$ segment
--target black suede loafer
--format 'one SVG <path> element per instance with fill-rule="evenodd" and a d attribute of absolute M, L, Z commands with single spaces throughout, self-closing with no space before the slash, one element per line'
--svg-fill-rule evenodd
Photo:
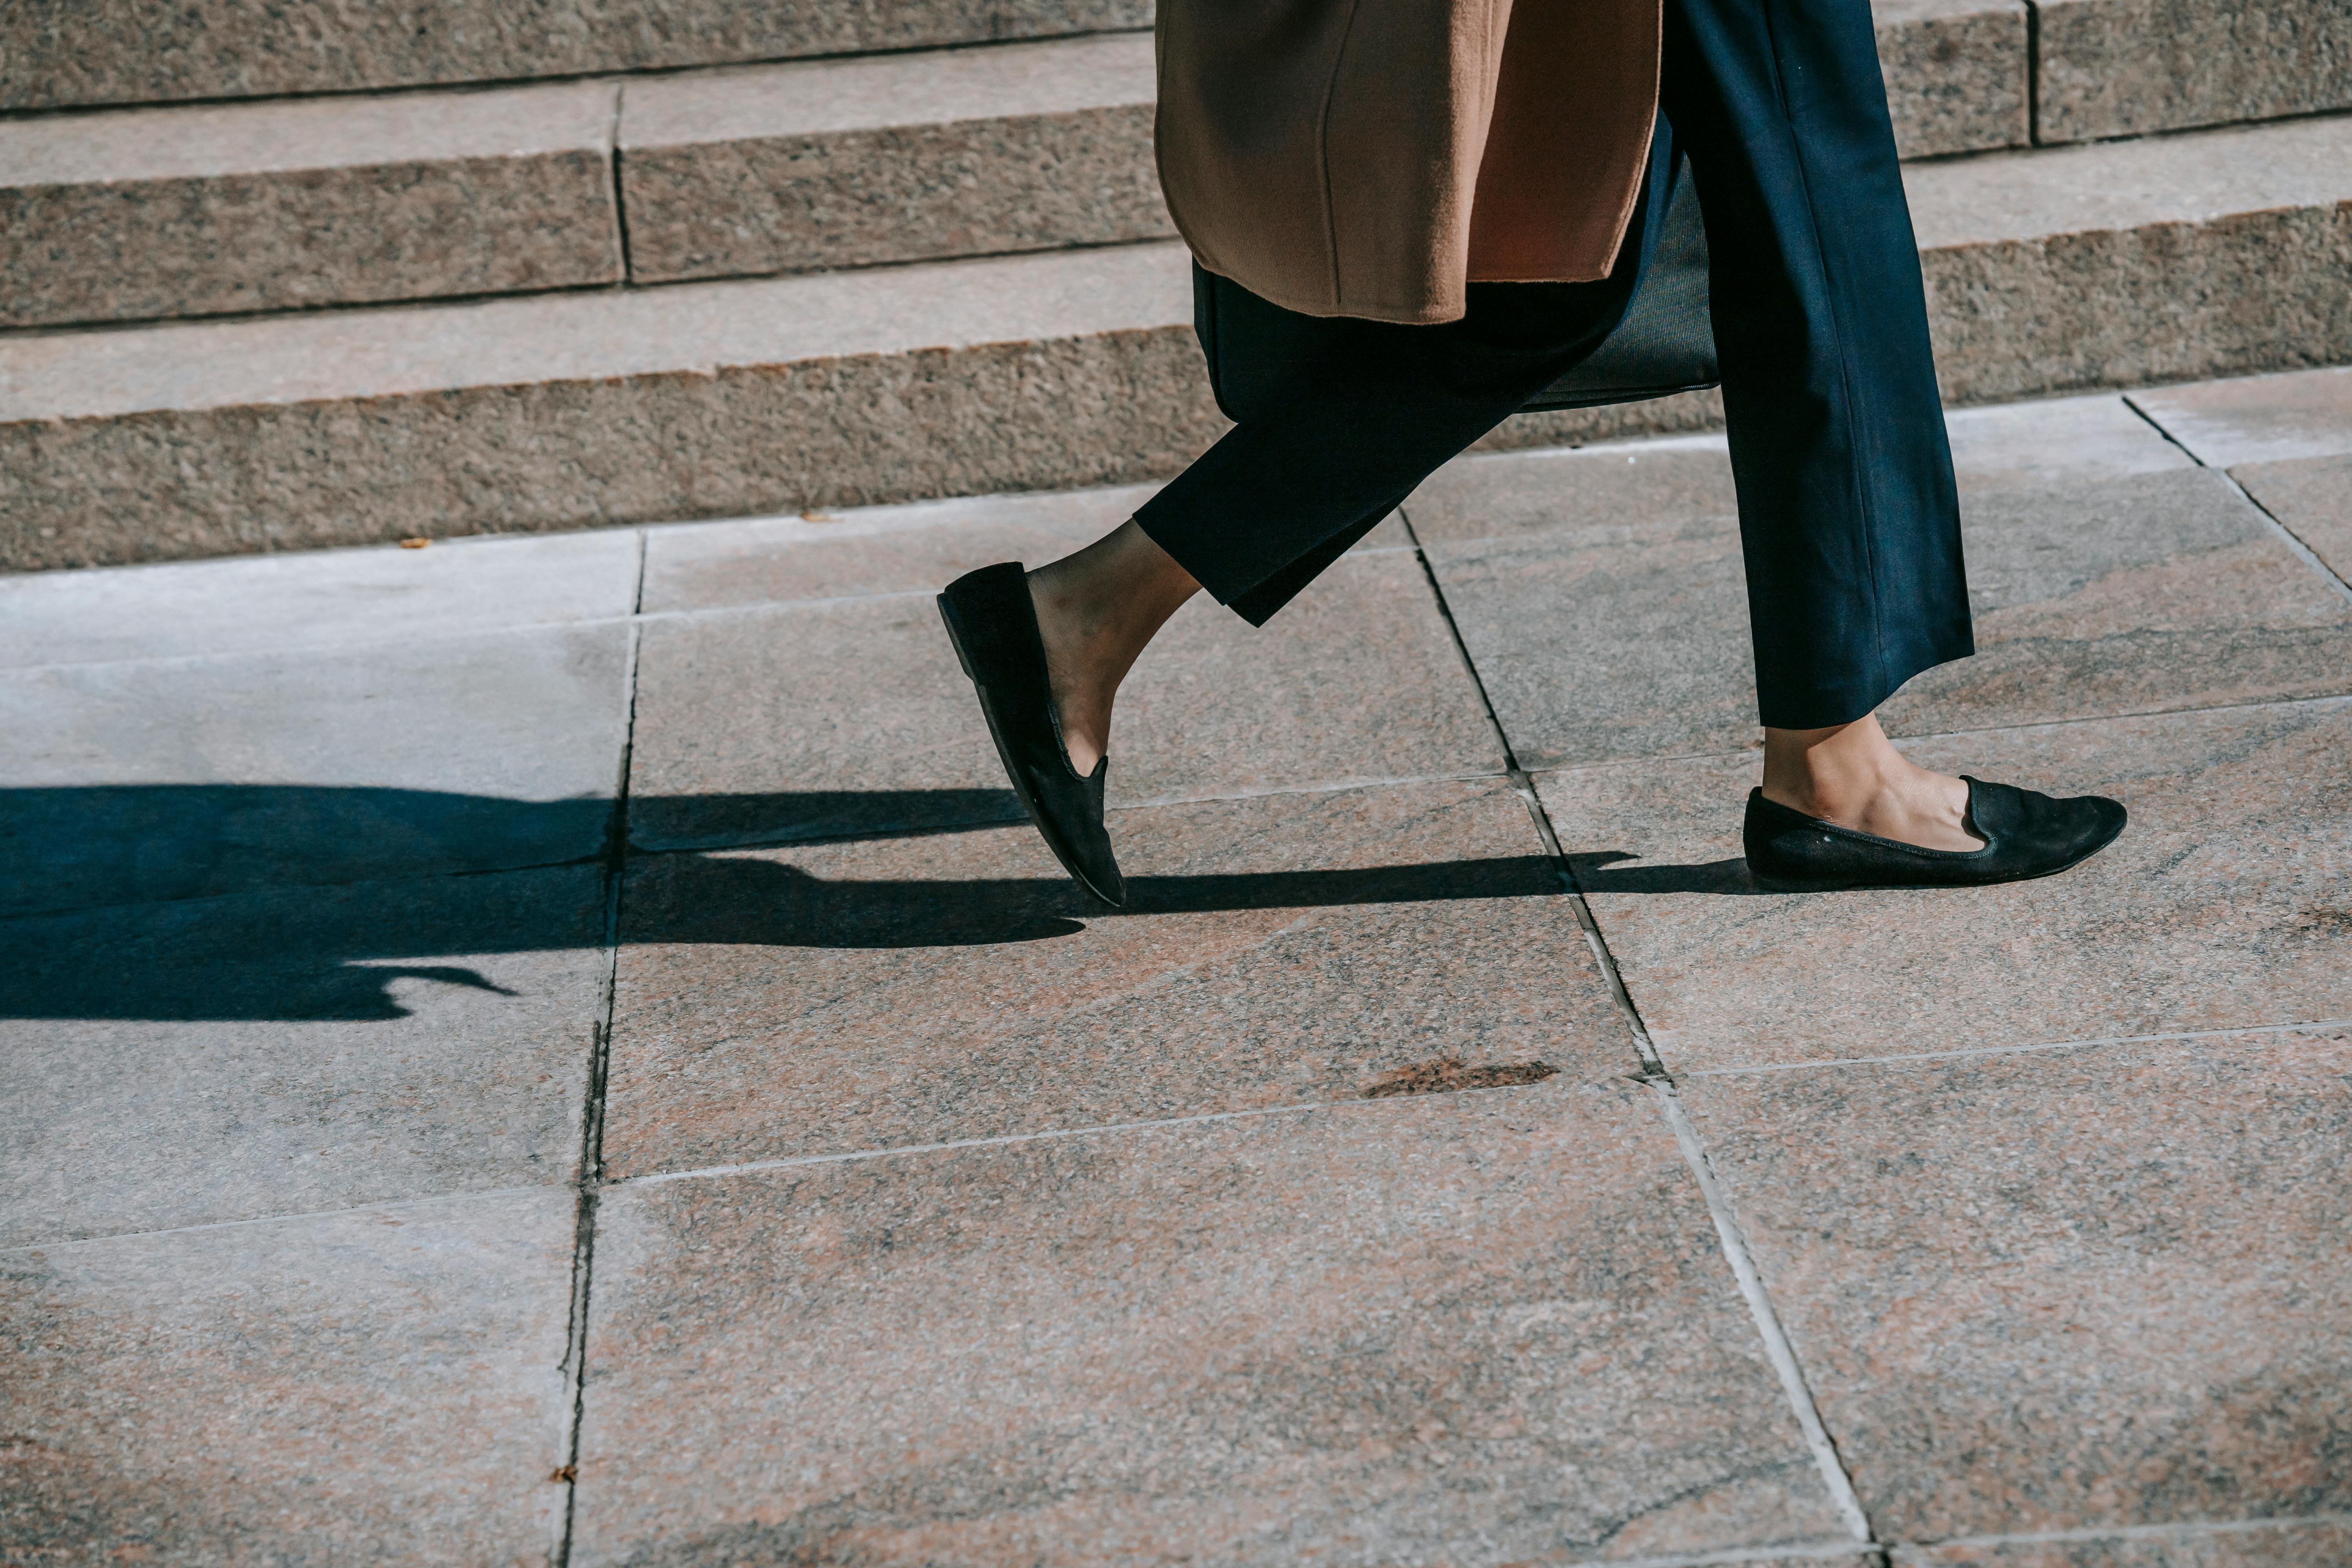
<path fill-rule="evenodd" d="M 1749 869 L 1760 883 L 1778 891 L 1980 886 L 2047 877 L 2071 868 L 2113 842 L 2128 820 L 2122 804 L 2095 795 L 2058 799 L 2013 786 L 1963 778 L 1969 789 L 1968 826 L 1987 842 L 1974 851 L 1943 851 L 1909 845 L 1809 817 L 1750 791 L 1742 839 Z"/>
<path fill-rule="evenodd" d="M 1127 892 L 1104 826 L 1107 755 L 1087 776 L 1078 774 L 1070 761 L 1051 694 L 1045 655 L 1024 566 L 1014 562 L 982 567 L 954 581 L 938 597 L 942 617 L 963 669 L 975 684 L 984 718 L 1016 795 L 1062 865 L 1086 889 L 1113 907 L 1124 906 Z"/>

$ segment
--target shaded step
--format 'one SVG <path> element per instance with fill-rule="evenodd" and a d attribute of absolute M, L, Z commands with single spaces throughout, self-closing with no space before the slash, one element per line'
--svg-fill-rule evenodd
<path fill-rule="evenodd" d="M 185 0 L 162 8 L 145 0 L 19 0 L 0 9 L 0 110 L 141 103 L 491 81 L 927 47 L 1150 25 L 1150 0 L 409 0 L 395 5 L 313 0 L 257 5 L 249 0 Z"/>
<path fill-rule="evenodd" d="M 565 85 L 0 120 L 0 326 L 140 320 L 547 289 L 615 281 L 621 266 L 609 153 L 617 124 L 632 277 L 639 282 L 748 276 L 1150 238 L 1173 233 L 1159 193 L 1151 149 L 1153 66 L 1150 35 L 1130 32 L 980 48 L 937 50 Z M 1906 0 L 1884 12 L 1881 36 L 1906 147 L 1936 153 L 2022 141 L 2026 131 L 2024 12 L 2017 0 Z"/>
<path fill-rule="evenodd" d="M 156 109 L 0 121 L 0 326 L 147 319 L 613 283 L 622 279 L 621 244 L 609 156 L 618 86 L 596 82 L 377 98 Z"/>
<path fill-rule="evenodd" d="M 2035 0 L 2039 29 L 2038 134 L 2043 142 L 2070 142 L 2352 108 L 2352 0 Z"/>
<path fill-rule="evenodd" d="M 457 533 L 776 511 L 947 495 L 1137 481 L 1172 472 L 1220 430 L 1192 338 L 1186 258 L 1181 245 L 1155 244 L 781 279 L 0 339 L 0 563 L 29 568 Z M 1909 171 L 1947 388 L 1962 402 L 2352 360 L 2352 119 L 1915 164 Z M 1524 417 L 1497 437 L 1505 445 L 1687 428 L 1709 416 L 1706 401 L 1670 400 L 1580 416 Z"/>

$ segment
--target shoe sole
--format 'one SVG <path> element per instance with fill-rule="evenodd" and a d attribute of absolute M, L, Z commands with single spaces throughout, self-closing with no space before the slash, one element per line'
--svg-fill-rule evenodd
<path fill-rule="evenodd" d="M 950 602 L 944 594 L 935 596 L 943 624 L 962 670 L 972 683 L 992 742 L 1012 788 L 1028 817 L 1059 863 L 1076 883 L 1095 899 L 1114 910 L 1124 906 L 1097 887 L 1081 868 L 1056 833 L 1048 826 L 1045 815 L 1015 763 L 989 697 L 987 686 L 976 676 Z"/>

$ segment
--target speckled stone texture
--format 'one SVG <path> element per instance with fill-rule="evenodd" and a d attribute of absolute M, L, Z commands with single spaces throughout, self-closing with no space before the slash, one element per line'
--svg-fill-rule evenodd
<path fill-rule="evenodd" d="M 0 1247 L 308 1212 L 450 1192 L 561 1184 L 572 1178 L 607 963 L 604 880 L 596 868 L 576 867 L 486 877 L 273 890 L 9 921 L 0 988 Z"/>
<path fill-rule="evenodd" d="M 404 533 L 532 530 L 817 510 L 963 494 L 1136 482 L 1173 474 L 1222 432 L 1194 344 L 1182 247 L 1153 242 L 979 260 L 446 305 L 0 341 L 0 566 L 34 568 L 383 540 Z M 1948 392 L 1957 402 L 2352 357 L 2352 298 L 2339 285 L 2352 260 L 2352 121 L 2321 119 L 2152 140 L 1907 165 Z M 1587 413 L 1517 417 L 1487 439 L 1487 448 L 1701 427 L 1720 421 L 1719 399 L 1697 396 Z"/>
<path fill-rule="evenodd" d="M 1839 1526 L 1759 1350 L 1686 1168 L 1643 1089 L 1550 1085 L 620 1188 L 603 1205 L 574 1563 L 796 1561 L 1363 1565 L 1436 1560 L 1472 1565 L 1836 1540 Z"/>
<path fill-rule="evenodd" d="M 621 121 L 622 175 L 629 215 L 631 274 L 641 282 L 735 276 L 1162 237 L 1172 234 L 1151 159 L 1152 61 L 1150 37 L 1138 34 L 854 60 L 802 62 L 630 84 Z M 2015 0 L 1902 0 L 1878 8 L 1879 37 L 1900 144 L 1912 156 L 2020 144 L 2028 141 L 2026 9 Z"/>
<path fill-rule="evenodd" d="M 2028 103 L 2030 69 L 2027 6 L 2020 0 L 1874 0 L 1872 11 L 1898 150 L 1906 158 L 2026 144 L 2032 138 Z"/>
<path fill-rule="evenodd" d="M 935 590 L 965 573 L 1003 560 L 1040 565 L 1082 548 L 1124 522 L 1158 487 L 1129 487 L 972 498 L 647 530 L 643 609 L 654 613 Z M 1404 542 L 1391 519 L 1385 542 Z"/>
<path fill-rule="evenodd" d="M 604 1157 L 615 1175 L 1359 1098 L 1417 1082 L 1413 1070 L 1448 1062 L 1489 1075 L 1538 1064 L 1579 1081 L 1637 1072 L 1632 1044 L 1522 801 L 1499 781 L 1268 796 L 1115 813 L 1110 823 L 1132 893 L 1120 912 L 1087 900 L 1025 823 L 1017 827 L 724 855 L 638 858 L 625 892 Z"/>
<path fill-rule="evenodd" d="M 1151 37 L 1137 33 L 1001 47 L 802 63 L 654 80 L 628 87 L 621 132 L 633 277 L 645 281 L 784 271 L 1160 237 L 1173 234 L 1153 168 L 1151 120 L 1155 87 Z"/>
<path fill-rule="evenodd" d="M 2057 794 L 2100 793 L 2123 800 L 2134 818 L 2121 838 L 2095 858 L 2057 878 L 1983 889 L 1772 895 L 1756 889 L 1739 856 L 1740 811 L 1759 768 L 1756 754 L 1597 768 L 1542 776 L 1538 786 L 1629 988 L 1670 1068 L 1682 1070 L 2352 1017 L 2351 917 L 2343 891 L 2352 870 L 2352 700 L 2329 700 L 1941 737 L 1905 747 L 1922 764 Z"/>
<path fill-rule="evenodd" d="M 243 0 L 194 0 L 162 16 L 137 0 L 24 0 L 0 19 L 0 110 L 331 91 L 667 68 L 957 44 L 1150 25 L 1149 0 L 798 0 L 751 6 L 726 0 L 516 0 L 492 6 L 472 0 L 427 0 L 391 11 L 370 0 L 297 0 L 259 8 Z"/>
<path fill-rule="evenodd" d="M 2155 1529 L 2110 1534 L 2085 1532 L 2075 1538 L 1958 1542 L 1932 1547 L 1899 1547 L 1890 1554 L 1894 1568 L 2336 1568 L 2352 1558 L 2352 1523 L 2337 1521 L 2263 1521 L 2207 1528 Z"/>
<path fill-rule="evenodd" d="M 2259 5 L 2221 0 L 2035 0 L 2039 17 L 2038 131 L 2043 142 L 2072 142 L 2352 107 L 2352 5 L 2344 0 L 2274 0 Z"/>
<path fill-rule="evenodd" d="M 1021 818 L 976 701 L 939 620 L 935 582 L 914 593 L 680 616 L 647 624 L 640 659 L 632 760 L 631 842 L 646 849 L 752 842 Z M 1501 773 L 1505 761 L 1420 566 L 1408 551 L 1360 552 L 1337 563 L 1266 628 L 1255 628 L 1205 597 L 1186 605 L 1145 654 L 1122 689 L 1112 740 L 1109 792 L 1114 805 L 1392 779 Z"/>
<path fill-rule="evenodd" d="M 541 627 L 476 637 L 199 658 L 56 665 L 0 672 L 0 729 L 12 742 L 0 757 L 0 915 L 194 897 L 265 887 L 523 867 L 587 858 L 604 846 L 626 742 L 631 628 L 609 625 Z"/>
<path fill-rule="evenodd" d="M 2339 1153 L 2352 1129 L 2352 1029 L 2332 1028 L 1685 1079 L 1682 1090 L 1866 1510 L 1885 1539 L 1904 1540 L 2343 1511 L 2352 1501 L 2352 1472 L 2340 1436 L 2352 1422 L 2352 1199 Z M 2066 1563 L 2166 1561 L 2068 1556 Z"/>
<path fill-rule="evenodd" d="M 631 150 L 624 164 L 635 277 L 649 282 L 788 271 L 1161 237 L 1173 232 L 1149 162 L 1152 113 L 1148 105 L 993 122 L 903 127 L 701 147 Z"/>
<path fill-rule="evenodd" d="M 1958 414 L 1953 417 L 1978 656 L 1918 677 L 1883 710 L 1890 730 L 1915 733 L 2271 699 L 2338 694 L 2352 689 L 2341 646 L 2352 609 L 2220 476 L 2200 470 L 2118 399 L 2110 396 Z M 1405 502 L 1506 731 L 1527 765 L 1550 767 L 1631 756 L 1704 753 L 1742 747 L 1757 741 L 1745 584 L 1727 458 L 1719 441 L 1702 439 L 1456 461 Z"/>
<path fill-rule="evenodd" d="M 2246 465 L 2231 471 L 2231 477 L 2243 485 L 2257 503 L 2312 550 L 2340 581 L 2352 582 L 2352 456 Z"/>
<path fill-rule="evenodd" d="M 2158 388 L 2133 393 L 2130 400 L 2209 465 L 2232 468 L 2251 463 L 2352 454 L 2352 365 L 2225 380 L 2197 385 Z"/>
<path fill-rule="evenodd" d="M 462 540 L 415 549 L 378 548 L 165 564 L 127 572 L 34 574 L 0 577 L 0 669 L 81 662 L 184 658 L 309 649 L 330 652 L 356 644 L 411 643 L 628 616 L 636 602 L 640 544 L 630 533 L 615 531 L 521 538 Z"/>
<path fill-rule="evenodd" d="M 588 83 L 493 91 L 218 108 L 168 109 L 0 123 L 0 327 L 165 318 L 618 283 L 622 278 L 621 239 L 607 146 L 617 91 L 612 84 Z"/>
<path fill-rule="evenodd" d="M 2132 401 L 2205 462 L 2229 470 L 2260 505 L 2312 550 L 2339 580 L 2352 581 L 2352 368 L 2336 368 L 2246 378 L 2133 394 Z"/>
<path fill-rule="evenodd" d="M 1175 473 L 1222 433 L 1189 326 L 1078 338 L 813 360 L 762 367 L 468 388 L 371 398 L 235 406 L 0 425 L 0 567 L 28 569 L 383 542 L 416 532 L 514 531 L 828 508 L 937 496 L 1109 484 Z"/>
<path fill-rule="evenodd" d="M 647 530 L 643 608 L 648 613 L 935 590 L 966 572 L 1005 560 L 1040 566 L 1093 542 L 1128 520 L 1159 487 L 1150 485 L 970 498 Z M 1393 515 L 1358 542 L 1356 552 L 1410 547 L 1412 540 Z"/>
<path fill-rule="evenodd" d="M 2194 470 L 2027 491 L 1979 491 L 1964 502 L 1978 655 L 1921 675 L 1882 709 L 1882 721 L 1893 733 L 1914 734 L 2095 715 L 2157 710 L 2352 692 L 2352 668 L 2346 658 L 2352 604 L 2288 549 L 2220 475 Z"/>
<path fill-rule="evenodd" d="M 2352 263 L 2352 121 L 2317 120 L 2210 132 L 2189 137 L 2011 153 L 1909 167 L 1906 179 L 1921 246 L 1939 372 L 1948 400 L 1975 404 L 2042 394 L 2339 363 L 2352 358 L 2352 296 L 2341 285 Z"/>
<path fill-rule="evenodd" d="M 0 1554 L 13 1563 L 303 1563 L 354 1561 L 540 1562 L 552 1559 L 563 1531 L 566 1489 L 550 1479 L 564 1458 L 572 1398 L 563 1372 L 575 1198 L 564 1191 L 467 1198 L 0 1253 Z"/>

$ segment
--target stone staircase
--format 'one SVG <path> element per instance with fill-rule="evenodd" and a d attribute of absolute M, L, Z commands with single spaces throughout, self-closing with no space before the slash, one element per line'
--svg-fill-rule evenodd
<path fill-rule="evenodd" d="M 128 0 L 28 0 L 0 13 L 0 569 L 26 569 L 444 535 L 806 510 L 946 495 L 1136 481 L 1171 473 L 1220 429 L 1190 336 L 1190 287 L 1151 173 L 1150 8 L 1132 0 L 882 0 L 750 5 L 745 0 L 425 0 L 396 6 L 194 0 L 160 13 Z M 2352 0 L 1882 0 L 1875 9 L 1948 395 L 1964 403 L 2352 360 Z M 1514 420 L 1492 444 L 1521 445 L 1697 427 L 1717 417 L 1711 397 Z"/>

